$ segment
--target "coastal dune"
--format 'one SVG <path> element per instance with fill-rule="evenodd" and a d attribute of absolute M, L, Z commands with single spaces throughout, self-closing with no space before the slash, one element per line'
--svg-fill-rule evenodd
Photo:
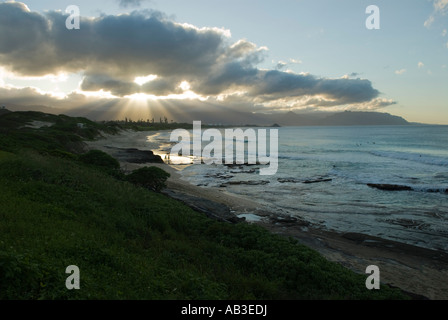
<path fill-rule="evenodd" d="M 438 251 L 418 247 L 357 233 L 340 233 L 316 228 L 297 218 L 286 217 L 269 209 L 264 208 L 259 203 L 243 197 L 220 190 L 195 186 L 182 179 L 178 168 L 162 163 L 137 163 L 118 158 L 122 169 L 128 172 L 144 166 L 156 166 L 170 173 L 165 194 L 178 199 L 198 210 L 207 213 L 212 217 L 231 222 L 246 221 L 250 223 L 255 223 L 275 233 L 295 238 L 301 243 L 319 252 L 327 259 L 338 263 L 356 272 L 364 274 L 368 265 L 377 265 L 380 270 L 381 282 L 394 287 L 398 287 L 420 299 L 448 300 L 448 254 Z M 133 148 L 144 151 L 155 151 L 159 149 L 160 145 L 147 137 L 158 133 L 152 132 L 137 132 L 128 130 L 116 135 L 104 135 L 100 139 L 86 142 L 89 149 L 101 150 L 114 156 L 117 149 L 126 149 Z"/>

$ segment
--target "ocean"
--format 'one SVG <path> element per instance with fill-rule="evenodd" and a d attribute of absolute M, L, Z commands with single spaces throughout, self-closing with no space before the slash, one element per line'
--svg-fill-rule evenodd
<path fill-rule="evenodd" d="M 340 232 L 357 232 L 427 248 L 448 252 L 448 126 L 411 125 L 405 126 L 299 127 L 279 127 L 278 172 L 270 177 L 257 174 L 258 166 L 237 166 L 190 164 L 190 158 L 179 168 L 183 179 L 201 187 L 218 189 L 254 200 L 267 210 L 298 217 L 320 228 Z M 169 149 L 169 132 L 163 132 L 147 138 L 162 143 L 158 153 L 163 156 Z M 367 184 L 382 184 L 406 186 L 410 190 L 398 191 L 388 191 L 372 187 Z M 250 180 L 251 184 L 238 184 Z"/>

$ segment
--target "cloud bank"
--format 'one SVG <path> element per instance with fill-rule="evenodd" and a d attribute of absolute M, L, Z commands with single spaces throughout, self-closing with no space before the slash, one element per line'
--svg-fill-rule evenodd
<path fill-rule="evenodd" d="M 425 28 L 426 27 L 430 27 L 435 21 L 438 17 L 445 16 L 448 12 L 448 0 L 430 0 L 433 4 L 433 12 L 424 23 Z"/>
<path fill-rule="evenodd" d="M 382 108 L 395 102 L 379 98 L 380 92 L 374 88 L 369 80 L 346 77 L 335 79 L 323 78 L 308 74 L 298 74 L 283 70 L 285 63 L 281 63 L 273 70 L 262 69 L 257 66 L 266 58 L 267 50 L 247 40 L 231 41 L 230 31 L 217 28 L 201 28 L 176 22 L 160 12 L 145 10 L 119 15 L 106 15 L 94 18 L 81 17 L 80 30 L 68 30 L 65 25 L 68 14 L 56 11 L 43 13 L 31 12 L 25 4 L 17 2 L 0 3 L 0 67 L 21 76 L 43 76 L 51 74 L 72 73 L 83 74 L 83 79 L 79 87 L 83 91 L 100 91 L 109 92 L 118 99 L 135 94 L 147 94 L 156 97 L 166 97 L 191 92 L 205 100 L 225 102 L 243 105 L 248 109 L 263 106 L 266 110 L 286 107 L 291 108 L 351 106 L 356 110 L 363 106 L 367 109 Z M 141 1 L 120 0 L 122 6 L 140 5 Z M 10 97 L 15 89 L 2 89 Z M 52 97 L 44 97 L 40 100 L 52 100 L 57 103 Z M 142 82 L 134 80 L 138 79 L 149 79 Z M 75 97 L 68 95 L 66 99 Z"/>
<path fill-rule="evenodd" d="M 145 0 L 118 0 L 119 4 L 119 6 L 124 8 L 133 7 L 140 7 Z"/>

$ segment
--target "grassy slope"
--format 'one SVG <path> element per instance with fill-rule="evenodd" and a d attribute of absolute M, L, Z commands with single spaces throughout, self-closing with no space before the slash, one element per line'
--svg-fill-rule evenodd
<path fill-rule="evenodd" d="M 123 181 L 97 168 L 86 166 L 68 151 L 82 139 L 74 124 L 81 120 L 62 117 L 53 118 L 61 126 L 44 129 L 18 129 L 31 118 L 47 116 L 41 114 L 15 113 L 0 116 L 0 176 L 0 299 L 393 299 L 404 298 L 399 291 L 384 287 L 376 291 L 370 291 L 365 288 L 366 275 L 358 275 L 337 264 L 329 262 L 317 253 L 289 239 L 274 235 L 256 226 L 245 224 L 232 225 L 211 220 L 174 200 Z M 65 287 L 65 268 L 70 265 L 78 265 L 81 275 L 81 290 L 68 291 Z M 91 136 L 99 129 L 110 130 L 114 128 L 91 124 Z"/>

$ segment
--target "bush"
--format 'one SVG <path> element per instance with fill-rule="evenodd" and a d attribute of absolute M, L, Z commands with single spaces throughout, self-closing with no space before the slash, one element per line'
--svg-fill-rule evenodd
<path fill-rule="evenodd" d="M 99 150 L 92 150 L 87 153 L 80 156 L 79 159 L 84 163 L 112 170 L 117 170 L 120 168 L 120 164 L 117 160 L 106 153 Z"/>
<path fill-rule="evenodd" d="M 35 299 L 39 292 L 40 287 L 39 286 L 43 277 L 43 275 L 37 264 L 32 262 L 32 259 L 23 255 L 16 254 L 0 251 L 0 300 L 9 299 Z"/>
<path fill-rule="evenodd" d="M 126 180 L 136 185 L 141 186 L 147 188 L 156 192 L 160 192 L 163 188 L 167 187 L 165 183 L 170 174 L 161 169 L 157 167 L 143 167 L 134 171 L 126 177 Z"/>
<path fill-rule="evenodd" d="M 77 156 L 74 154 L 70 152 L 58 149 L 53 150 L 49 151 L 49 154 L 52 156 L 64 159 L 75 160 L 77 159 Z"/>

